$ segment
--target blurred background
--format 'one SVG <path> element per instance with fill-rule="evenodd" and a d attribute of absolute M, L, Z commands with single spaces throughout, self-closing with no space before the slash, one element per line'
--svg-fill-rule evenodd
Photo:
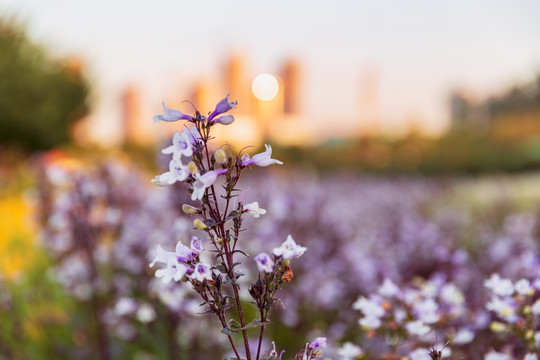
<path fill-rule="evenodd" d="M 150 187 L 149 180 L 166 169 L 167 161 L 158 154 L 182 124 L 152 124 L 152 116 L 162 112 L 161 103 L 189 114 L 194 106 L 206 115 L 227 93 L 238 102 L 234 124 L 217 129 L 217 142 L 227 141 L 238 150 L 253 144 L 254 152 L 271 143 L 275 157 L 286 163 L 278 169 L 250 172 L 246 181 L 253 198 L 275 218 L 252 223 L 253 249 L 273 246 L 289 233 L 310 250 L 299 265 L 296 281 L 283 296 L 291 303 L 281 314 L 271 335 L 292 353 L 305 339 L 290 340 L 287 334 L 320 335 L 332 330 L 335 349 L 345 339 L 361 344 L 365 335 L 349 315 L 336 316 L 336 311 L 350 311 L 355 297 L 373 290 L 385 276 L 400 284 L 442 273 L 470 297 L 483 297 L 471 282 L 456 275 L 455 252 L 464 251 L 468 256 L 459 265 L 475 280 L 494 271 L 516 276 L 537 271 L 540 149 L 540 4 L 536 1 L 451 1 L 408 0 L 393 4 L 367 0 L 351 2 L 295 1 L 134 1 L 1 0 L 0 9 L 0 359 L 122 358 L 133 359 L 208 358 L 204 351 L 212 342 L 203 335 L 216 324 L 209 320 L 187 333 L 181 325 L 201 318 L 186 290 L 158 287 L 146 265 L 156 243 L 173 243 L 191 231 L 188 219 L 182 220 L 178 205 L 186 200 L 182 184 L 166 190 Z M 530 255 L 533 269 L 519 267 L 500 254 L 517 245 L 520 259 Z M 325 287 L 301 279 L 323 261 Z M 376 241 L 388 241 L 402 259 L 381 252 Z M 418 250 L 411 242 L 426 250 L 423 266 L 418 266 Z M 154 216 L 159 208 L 171 209 L 166 219 Z M 133 260 L 131 265 L 119 265 L 128 253 Z M 495 251 L 487 237 L 501 239 Z M 303 321 L 302 312 L 320 314 Z M 465 344 L 461 354 L 474 359 Z M 340 261 L 325 261 L 330 252 Z M 298 211 L 307 202 L 311 211 Z"/>

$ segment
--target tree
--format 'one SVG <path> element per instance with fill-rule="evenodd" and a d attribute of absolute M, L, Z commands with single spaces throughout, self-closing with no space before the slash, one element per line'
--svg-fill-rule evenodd
<path fill-rule="evenodd" d="M 52 59 L 42 47 L 32 42 L 21 25 L 12 20 L 0 19 L 0 145 L 15 147 L 28 151 L 48 149 L 69 141 L 69 130 L 73 122 L 85 116 L 89 109 L 88 102 L 89 86 L 78 66 L 67 60 Z"/>

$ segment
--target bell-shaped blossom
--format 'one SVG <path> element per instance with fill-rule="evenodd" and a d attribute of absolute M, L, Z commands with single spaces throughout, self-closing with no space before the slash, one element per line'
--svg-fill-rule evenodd
<path fill-rule="evenodd" d="M 494 273 L 496 274 L 492 274 L 490 278 L 484 282 L 484 286 L 490 289 L 494 293 L 501 296 L 511 296 L 514 292 L 514 287 L 511 280 L 501 278 L 498 274 Z"/>
<path fill-rule="evenodd" d="M 156 278 L 161 278 L 164 284 L 168 283 L 172 280 L 176 281 L 180 281 L 186 274 L 189 268 L 182 264 L 174 257 L 168 257 L 167 262 L 167 267 L 165 268 L 156 270 L 155 275 Z"/>
<path fill-rule="evenodd" d="M 193 185 L 193 192 L 191 198 L 193 200 L 201 200 L 203 197 L 206 189 L 212 185 L 216 181 L 217 177 L 228 171 L 225 169 L 215 170 L 209 171 L 203 175 L 197 174 L 196 177 L 197 179 Z"/>
<path fill-rule="evenodd" d="M 173 159 L 169 162 L 169 171 L 157 176 L 153 180 L 152 178 L 152 183 L 160 186 L 164 186 L 171 185 L 178 181 L 180 182 L 186 180 L 190 175 L 190 171 L 189 173 L 188 167 L 183 164 L 180 159 Z"/>
<path fill-rule="evenodd" d="M 257 263 L 258 271 L 263 272 L 271 273 L 273 270 L 274 262 L 272 258 L 267 254 L 263 252 L 255 256 L 253 260 Z"/>
<path fill-rule="evenodd" d="M 193 155 L 193 144 L 197 141 L 194 137 L 192 133 L 189 129 L 186 129 L 180 133 L 178 131 L 173 135 L 172 145 L 162 150 L 162 154 L 173 154 L 173 159 L 180 159 L 182 156 L 189 157 Z M 197 132 L 196 128 L 192 128 L 196 131 Z"/>
<path fill-rule="evenodd" d="M 229 114 L 230 115 L 225 115 L 217 118 L 213 120 L 214 123 L 218 123 L 224 125 L 229 125 L 233 123 L 235 119 L 234 116 Z"/>
<path fill-rule="evenodd" d="M 233 102 L 229 102 L 228 98 L 229 98 L 230 94 L 229 94 L 217 104 L 214 111 L 208 116 L 208 121 L 211 122 L 215 117 L 219 115 L 227 112 L 232 109 L 236 107 L 237 103 L 237 101 Z"/>
<path fill-rule="evenodd" d="M 258 202 L 252 202 L 252 203 L 244 205 L 243 208 L 246 212 L 256 218 L 259 218 L 261 214 L 262 215 L 266 214 L 266 210 L 261 208 L 259 208 L 259 206 Z"/>
<path fill-rule="evenodd" d="M 291 235 L 288 235 L 287 240 L 283 242 L 281 246 L 273 249 L 273 254 L 278 257 L 281 257 L 286 260 L 289 260 L 293 258 L 298 258 L 303 255 L 303 254 L 307 249 L 304 247 L 297 245 Z"/>
<path fill-rule="evenodd" d="M 191 278 L 200 282 L 202 282 L 205 280 L 212 280 L 212 272 L 209 266 L 203 263 L 197 263 L 193 272 L 190 276 Z"/>
<path fill-rule="evenodd" d="M 150 265 L 152 267 L 158 262 L 162 263 L 167 264 L 170 258 L 173 258 L 180 262 L 185 262 L 192 259 L 192 253 L 191 249 L 184 245 L 179 241 L 176 246 L 176 248 L 174 252 L 167 251 L 163 250 L 161 246 L 159 245 L 156 246 L 156 255 L 154 259 Z"/>
<path fill-rule="evenodd" d="M 249 154 L 242 155 L 242 166 L 245 167 L 251 165 L 256 165 L 264 167 L 274 164 L 284 164 L 281 161 L 271 158 L 272 153 L 272 149 L 270 145 L 265 144 L 266 151 L 262 153 L 257 154 L 250 158 Z"/>
<path fill-rule="evenodd" d="M 195 257 L 199 255 L 204 249 L 202 246 L 202 239 L 199 238 L 195 236 L 192 236 L 191 241 L 190 248 L 192 256 Z"/>
<path fill-rule="evenodd" d="M 192 119 L 192 117 L 188 115 L 184 114 L 178 110 L 170 109 L 166 107 L 164 102 L 162 102 L 162 105 L 164 110 L 164 114 L 155 115 L 153 118 L 154 123 L 161 121 L 172 122 L 180 120 L 188 120 Z"/>
<path fill-rule="evenodd" d="M 309 348 L 313 349 L 316 348 L 326 348 L 326 342 L 327 338 L 325 337 L 317 337 L 309 346 Z"/>

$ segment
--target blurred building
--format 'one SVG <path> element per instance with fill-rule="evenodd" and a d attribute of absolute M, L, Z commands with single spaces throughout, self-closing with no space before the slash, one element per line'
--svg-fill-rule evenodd
<path fill-rule="evenodd" d="M 121 96 L 121 108 L 123 143 L 138 146 L 146 146 L 152 144 L 155 140 L 155 139 L 150 128 L 151 122 L 141 116 L 141 97 L 138 88 L 132 85 L 125 88 Z"/>
<path fill-rule="evenodd" d="M 484 131 L 488 131 L 493 135 L 499 138 L 513 139 L 531 136 L 540 136 L 540 74 L 534 80 L 527 83 L 516 85 L 496 96 L 492 96 L 486 99 L 476 100 L 462 92 L 453 92 L 450 97 L 450 107 L 451 123 L 453 128 L 473 128 Z"/>
<path fill-rule="evenodd" d="M 371 137 L 380 135 L 381 129 L 379 109 L 379 101 L 378 97 L 379 89 L 379 70 L 374 66 L 366 66 L 361 71 L 359 83 L 359 116 L 357 128 L 355 132 L 362 136 L 367 136 Z"/>

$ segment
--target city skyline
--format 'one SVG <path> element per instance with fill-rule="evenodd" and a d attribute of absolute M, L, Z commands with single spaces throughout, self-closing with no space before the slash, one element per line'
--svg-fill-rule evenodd
<path fill-rule="evenodd" d="M 531 0 L 510 4 L 504 1 L 485 1 L 441 3 L 407 0 L 391 7 L 375 1 L 327 3 L 322 1 L 274 2 L 261 5 L 243 1 L 197 3 L 163 0 L 150 3 L 142 0 L 86 3 L 60 0 L 4 0 L 0 12 L 16 15 L 27 23 L 31 37 L 59 56 L 75 55 L 81 58 L 96 89 L 94 117 L 105 130 L 96 136 L 105 139 L 117 130 L 109 126 L 113 119 L 121 118 L 118 102 L 124 88 L 133 84 L 143 90 L 140 95 L 146 105 L 141 106 L 141 115 L 147 119 L 160 110 L 161 101 L 189 96 L 190 87 L 197 82 L 218 79 L 230 53 L 243 53 L 251 67 L 246 71 L 250 79 L 261 73 L 278 73 L 284 60 L 294 58 L 303 64 L 302 100 L 303 110 L 319 138 L 347 135 L 365 125 L 359 123 L 362 117 L 379 116 L 379 131 L 401 133 L 416 123 L 429 133 L 438 133 L 448 125 L 449 115 L 448 104 L 450 92 L 460 87 L 483 97 L 533 77 L 540 69 L 540 25 L 535 15 L 540 13 L 540 4 Z M 374 83 L 376 107 L 367 108 L 363 105 L 372 95 L 368 85 Z M 340 119 L 339 127 L 330 119 Z M 377 76 L 368 75 L 372 68 Z"/>

